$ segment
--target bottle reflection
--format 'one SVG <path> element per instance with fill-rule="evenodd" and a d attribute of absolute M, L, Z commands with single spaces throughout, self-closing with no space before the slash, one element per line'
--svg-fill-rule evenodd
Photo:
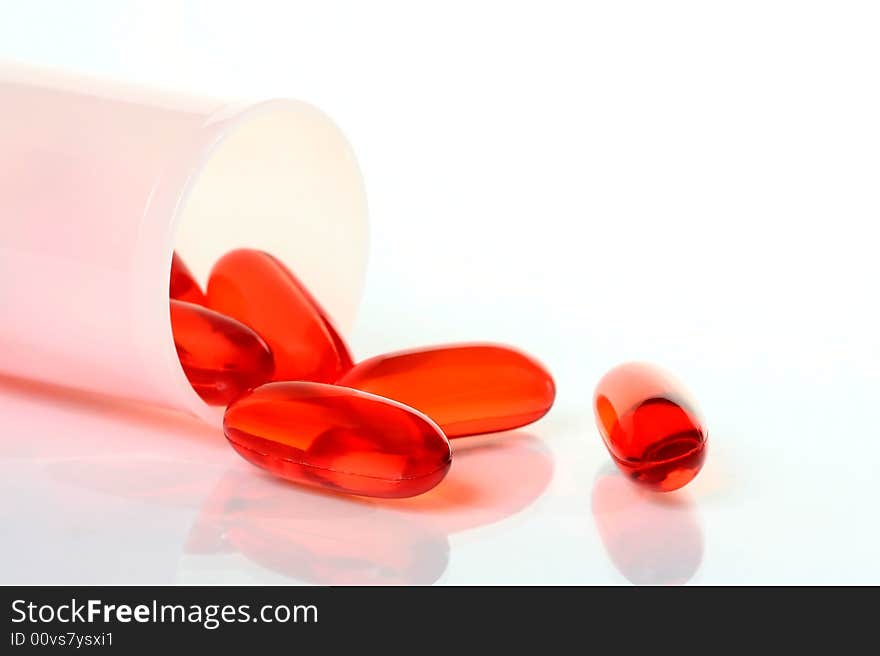
<path fill-rule="evenodd" d="M 169 458 L 199 452 L 196 458 L 203 460 L 206 452 L 226 453 L 227 447 L 216 429 L 199 420 L 173 411 L 41 382 L 12 378 L 0 373 L 0 415 L 4 420 L 4 430 L 0 448 L 3 457 L 34 461 L 97 456 L 109 457 L 149 451 L 168 451 Z"/>
<path fill-rule="evenodd" d="M 212 464 L 151 457 L 136 456 L 129 459 L 100 457 L 67 459 L 44 464 L 44 469 L 55 481 L 98 493 L 105 498 L 116 498 L 162 506 L 169 510 L 200 507 L 199 501 L 211 488 L 217 476 L 218 468 Z M 67 504 L 65 497 L 62 493 L 58 499 L 58 504 Z"/>
<path fill-rule="evenodd" d="M 298 487 L 243 468 L 228 471 L 205 504 L 184 548 L 189 557 L 237 553 L 259 566 L 286 577 L 317 584 L 430 584 L 440 579 L 449 561 L 449 534 L 498 521 L 525 508 L 544 491 L 552 474 L 552 460 L 539 440 L 523 432 L 477 439 L 468 444 L 456 443 L 454 465 L 446 480 L 433 490 L 416 498 L 391 500 L 361 499 Z"/>
<path fill-rule="evenodd" d="M 610 464 L 600 471 L 594 483 L 592 494 L 592 512 L 599 534 L 613 564 L 633 584 L 684 584 L 692 578 L 702 561 L 704 546 L 702 529 L 693 503 L 685 490 L 664 494 L 644 490 L 628 480 Z"/>

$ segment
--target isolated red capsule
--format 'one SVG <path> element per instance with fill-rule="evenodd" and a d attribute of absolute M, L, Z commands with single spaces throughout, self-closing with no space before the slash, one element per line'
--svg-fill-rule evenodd
<path fill-rule="evenodd" d="M 273 256 L 259 250 L 239 249 L 226 254 L 214 266 L 209 279 L 207 295 L 209 307 L 241 321 L 259 333 L 269 345 L 275 358 L 274 380 L 298 380 L 322 382 L 332 382 L 352 365 L 351 355 L 323 309 L 291 272 Z"/>
<path fill-rule="evenodd" d="M 245 394 L 227 408 L 224 418 L 224 432 L 234 449 L 248 461 L 288 480 L 359 495 L 378 497 L 410 497 L 429 490 L 443 479 L 451 465 L 451 451 L 448 441 L 438 427 L 424 415 L 393 401 L 347 388 L 318 383 L 300 382 L 276 382 L 263 385 Z"/>
<path fill-rule="evenodd" d="M 172 330 L 179 359 L 186 375 L 193 388 L 205 402 L 214 405 L 226 405 L 247 390 L 270 380 L 273 370 L 273 358 L 268 346 L 252 329 L 237 321 L 200 305 L 171 299 L 170 308 Z"/>
<path fill-rule="evenodd" d="M 172 260 L 169 290 L 169 295 L 171 299 L 186 301 L 200 305 L 207 305 L 207 300 L 205 295 L 196 281 L 193 275 L 185 263 L 175 251 Z"/>
<path fill-rule="evenodd" d="M 652 364 L 634 362 L 618 366 L 609 371 L 598 383 L 594 397 L 595 416 L 605 444 L 618 467 L 633 480 L 659 491 L 671 491 L 681 487 L 693 479 L 702 467 L 706 455 L 707 434 L 695 404 L 683 386 L 667 373 Z"/>
<path fill-rule="evenodd" d="M 437 423 L 449 438 L 513 429 L 533 422 L 545 415 L 552 405 L 555 397 L 555 387 L 552 377 L 542 365 L 529 356 L 512 348 L 489 344 L 460 344 L 403 351 L 379 356 L 360 362 L 338 380 L 338 384 L 390 398 L 420 410 Z"/>

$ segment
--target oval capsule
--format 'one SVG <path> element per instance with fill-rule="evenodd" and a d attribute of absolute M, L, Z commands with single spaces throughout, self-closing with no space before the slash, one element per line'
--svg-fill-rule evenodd
<path fill-rule="evenodd" d="M 555 398 L 555 385 L 549 372 L 533 358 L 512 348 L 489 344 L 462 344 L 404 351 L 378 356 L 359 363 L 338 380 L 337 384 L 390 398 L 417 409 L 432 418 L 449 438 L 508 430 L 534 422 L 548 412 Z"/>
<path fill-rule="evenodd" d="M 598 383 L 594 397 L 594 407 L 597 423 L 605 444 L 618 467 L 633 480 L 658 491 L 676 490 L 691 481 L 701 469 L 706 455 L 707 435 L 696 406 L 683 386 L 670 375 L 654 365 L 635 362 L 618 366 L 609 371 Z"/>
<path fill-rule="evenodd" d="M 194 303 L 200 305 L 207 305 L 207 300 L 205 295 L 196 281 L 193 275 L 185 263 L 175 251 L 172 260 L 169 288 L 169 295 L 171 299 L 179 300 Z"/>
<path fill-rule="evenodd" d="M 420 413 L 399 403 L 344 387 L 308 382 L 273 382 L 261 386 L 245 394 L 227 408 L 224 418 L 224 433 L 234 449 L 248 461 L 288 480 L 358 495 L 378 497 L 411 497 L 431 489 L 443 479 L 451 465 L 451 449 L 445 436 L 432 421 Z"/>
<path fill-rule="evenodd" d="M 209 307 L 241 321 L 256 330 L 268 343 L 275 357 L 275 372 L 273 380 L 296 380 L 320 382 L 332 382 L 353 364 L 347 347 L 323 309 L 294 275 L 274 257 L 264 252 L 250 249 L 239 249 L 226 254 L 214 266 L 209 278 L 207 293 Z"/>
<path fill-rule="evenodd" d="M 274 368 L 272 355 L 266 343 L 250 328 L 235 320 L 202 306 L 178 300 L 170 300 L 171 322 L 175 345 L 184 373 L 198 395 L 207 403 L 213 405 L 226 405 L 249 389 L 270 380 Z"/>

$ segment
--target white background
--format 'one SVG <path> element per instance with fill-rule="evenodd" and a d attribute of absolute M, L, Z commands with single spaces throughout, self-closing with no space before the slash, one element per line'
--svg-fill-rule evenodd
<path fill-rule="evenodd" d="M 545 420 L 518 433 L 460 443 L 453 474 L 432 497 L 408 504 L 352 501 L 273 483 L 238 459 L 214 432 L 182 418 L 61 393 L 48 396 L 24 382 L 0 380 L 0 417 L 27 414 L 33 430 L 0 437 L 0 581 L 7 583 L 210 582 L 620 583 L 880 583 L 880 414 L 880 314 L 877 301 L 880 192 L 880 10 L 871 2 L 276 2 L 56 2 L 0 1 L 0 57 L 218 96 L 292 96 L 313 102 L 333 116 L 352 141 L 366 178 L 372 225 L 371 259 L 362 309 L 351 343 L 358 357 L 420 344 L 479 339 L 509 342 L 537 354 L 558 378 L 558 403 Z M 593 385 L 607 368 L 631 358 L 658 362 L 686 381 L 707 417 L 711 445 L 705 469 L 691 486 L 662 498 L 640 494 L 614 473 L 595 428 L 590 405 Z M 46 427 L 60 420 L 93 424 L 94 441 L 72 444 Z"/>

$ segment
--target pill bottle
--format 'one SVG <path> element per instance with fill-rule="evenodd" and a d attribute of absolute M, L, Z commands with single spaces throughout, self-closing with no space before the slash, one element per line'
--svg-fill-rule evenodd
<path fill-rule="evenodd" d="M 203 286 L 212 263 L 227 250 L 242 247 L 265 249 L 286 263 L 321 302 L 344 336 L 351 328 L 362 289 L 367 251 L 366 207 L 361 173 L 346 138 L 327 116 L 309 104 L 286 99 L 241 103 L 187 97 L 13 64 L 0 64 L 0 375 L 37 380 L 177 409 L 217 423 L 222 409 L 208 407 L 191 388 L 177 358 L 170 325 L 168 287 L 172 253 L 177 250 Z"/>

